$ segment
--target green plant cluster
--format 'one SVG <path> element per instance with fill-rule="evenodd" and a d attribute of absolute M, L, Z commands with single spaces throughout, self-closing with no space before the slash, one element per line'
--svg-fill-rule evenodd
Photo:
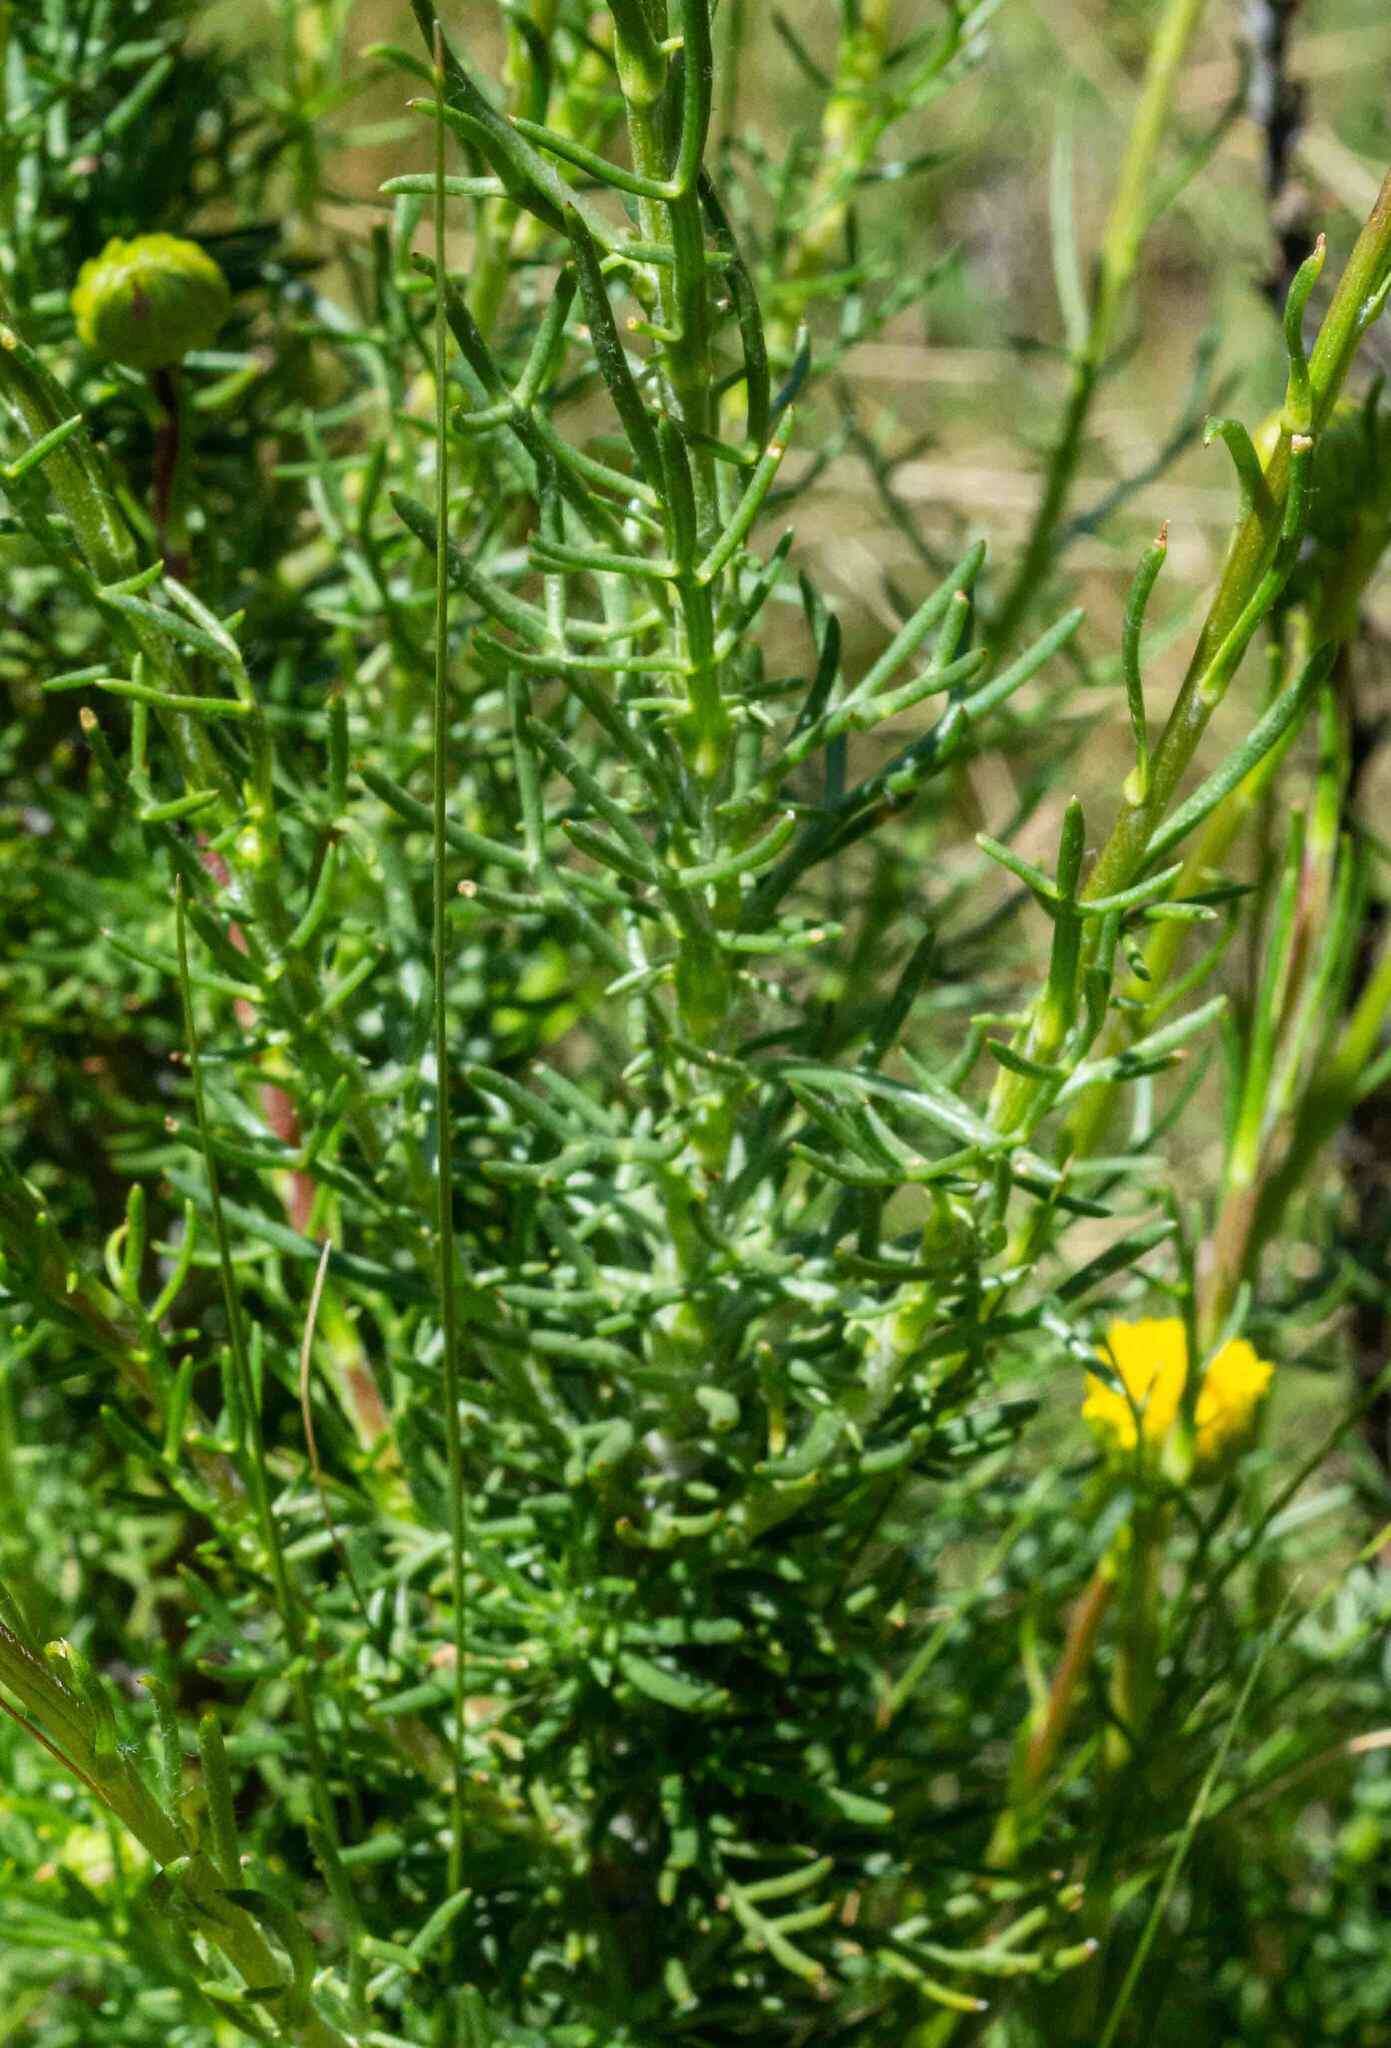
<path fill-rule="evenodd" d="M 266 46 L 229 55 L 173 0 L 0 1 L 7 121 L 0 141 L 4 831 L 0 841 L 0 1998 L 8 2036 L 44 2048 L 263 2040 L 326 2048 L 635 2048 L 690 2043 L 1375 2042 L 1391 2001 L 1375 1873 L 1391 1824 L 1378 1743 L 1387 1596 L 1371 1519 L 1317 1488 L 1357 1419 L 1348 1402 L 1300 1454 L 1248 1443 L 1210 1474 L 1100 1458 L 1068 1420 L 1112 1318 L 1181 1317 L 1195 1359 L 1244 1333 L 1275 1363 L 1329 1341 L 1368 1289 L 1331 1141 L 1382 1081 L 1391 956 L 1371 948 L 1374 850 L 1349 826 L 1345 678 L 1390 527 L 1379 401 L 1348 382 L 1391 286 L 1391 184 L 1341 263 L 1310 256 L 1284 309 L 1284 407 L 1265 437 L 1220 418 L 1240 504 L 1219 584 L 1167 719 L 1146 700 L 1164 537 L 1140 561 L 1118 649 L 1048 602 L 1091 399 L 1114 363 L 1144 234 L 1206 157 L 1160 175 L 1175 80 L 1201 9 L 1164 8 L 1093 289 L 1065 288 L 1074 381 L 1032 535 L 1011 578 L 978 540 L 901 592 L 882 645 L 856 648 L 797 554 L 788 511 L 855 431 L 831 377 L 943 279 L 942 248 L 891 262 L 861 224 L 866 194 L 931 172 L 923 115 L 987 58 L 988 7 L 949 2 L 897 30 L 887 0 L 842 0 L 832 34 L 781 28 L 817 110 L 782 158 L 740 120 L 741 0 L 529 0 L 490 16 L 481 47 L 413 0 L 415 38 L 356 52 L 346 0 L 283 1 Z M 1134 766 L 1109 804 L 1065 798 L 1088 736 L 1130 722 Z M 1181 1199 L 1171 1162 L 1221 1086 L 1228 1106 L 1217 1183 Z M 339 190 L 358 153 L 386 142 L 404 163 L 365 216 Z M 1253 818 L 1289 821 L 1254 889 L 1229 864 Z M 974 817 L 977 770 L 1004 764 L 1012 813 Z M 408 121 L 358 121 L 356 95 L 406 86 Z M 139 347 L 114 335 L 139 274 Z"/>

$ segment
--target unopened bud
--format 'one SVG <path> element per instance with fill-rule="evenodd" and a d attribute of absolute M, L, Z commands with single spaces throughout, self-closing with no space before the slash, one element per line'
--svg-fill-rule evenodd
<path fill-rule="evenodd" d="M 230 291 L 220 267 L 198 244 L 162 232 L 129 239 L 113 238 L 98 256 L 83 265 L 70 299 L 80 339 L 95 352 L 136 369 L 153 370 L 174 366 L 187 353 L 210 345 L 230 311 Z"/>

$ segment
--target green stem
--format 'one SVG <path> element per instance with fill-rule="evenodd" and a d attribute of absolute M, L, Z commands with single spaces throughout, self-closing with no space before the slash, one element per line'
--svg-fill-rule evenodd
<path fill-rule="evenodd" d="M 84 426 L 44 460 L 43 474 L 72 528 L 88 566 L 100 583 L 117 582 L 131 575 L 139 565 L 135 544 L 123 519 L 102 456 Z M 78 409 L 12 325 L 8 303 L 0 293 L 0 398 L 30 443 L 39 441 Z"/>
<path fill-rule="evenodd" d="M 1134 115 L 1100 251 L 1085 338 L 1074 360 L 1068 402 L 1047 471 L 1044 489 L 1021 562 L 993 625 L 991 638 L 998 651 L 1007 650 L 1054 559 L 1054 539 L 1075 478 L 1096 387 L 1115 342 L 1119 319 L 1128 298 L 1144 238 L 1152 222 L 1149 199 L 1155 164 L 1171 111 L 1178 74 L 1207 0 L 1167 0 L 1150 48 L 1144 82 Z"/>
<path fill-rule="evenodd" d="M 1108 1731 L 1107 1759 L 1113 1769 L 1120 1769 L 1142 1744 L 1155 1695 L 1157 1679 L 1157 1626 L 1160 1570 L 1170 1518 L 1168 1509 L 1149 1500 L 1137 1506 L 1130 1525 L 1122 1567 L 1124 1575 L 1124 1615 L 1117 1651 L 1112 1701 L 1119 1724 Z"/>
<path fill-rule="evenodd" d="M 18 1478 L 14 1383 L 21 1356 L 13 1354 L 0 1361 L 0 1580 L 28 1627 L 40 1610 L 37 1585 L 32 1572 L 32 1547 L 27 1533 Z"/>
<path fill-rule="evenodd" d="M 231 1962 L 247 1986 L 261 1992 L 284 1981 L 284 1969 L 251 1916 L 227 1897 L 223 1880 L 205 1854 L 190 1851 L 179 1822 L 165 1813 L 127 1757 L 101 1753 L 93 1734 L 91 1709 L 5 1626 L 0 1623 L 0 1688 L 0 1707 L 115 1817 L 168 1873 L 176 1896 L 196 1919 L 197 1932 Z M 311 2008 L 306 2010 L 288 1985 L 283 1993 L 267 1998 L 263 2008 L 276 2024 L 281 2038 L 302 2048 L 351 2048 L 344 2036 Z"/>
<path fill-rule="evenodd" d="M 512 198 L 484 200 L 481 207 L 473 270 L 468 293 L 468 305 L 483 336 L 491 338 L 512 272 L 513 244 L 522 210 Z M 508 111 L 525 115 L 530 106 L 534 69 L 530 41 L 513 20 L 509 21 L 507 51 L 504 69 Z M 531 17 L 537 35 L 548 41 L 555 33 L 556 0 L 531 0 Z"/>
<path fill-rule="evenodd" d="M 1283 430 L 1264 472 L 1269 496 L 1251 507 L 1236 532 L 1217 590 L 1155 756 L 1153 785 L 1145 803 L 1126 805 L 1088 883 L 1087 896 L 1100 896 L 1127 885 L 1139 867 L 1148 838 L 1190 763 L 1220 697 L 1202 689 L 1218 654 L 1258 592 L 1279 545 L 1291 471 L 1291 433 Z M 1344 269 L 1308 363 L 1314 434 L 1326 425 L 1368 324 L 1368 316 L 1391 263 L 1391 171 Z"/>
<path fill-rule="evenodd" d="M 710 337 L 709 286 L 704 250 L 704 229 L 694 183 L 689 191 L 669 200 L 641 199 L 638 210 L 644 238 L 673 245 L 675 263 L 654 267 L 659 319 L 668 336 L 662 348 L 662 365 L 678 417 L 689 434 L 711 434 L 713 376 Z M 669 170 L 662 112 L 659 103 L 632 97 L 627 105 L 630 142 L 635 168 L 645 176 L 665 181 Z M 707 449 L 691 448 L 699 536 L 703 548 L 713 544 L 718 528 L 713 459 Z"/>
<path fill-rule="evenodd" d="M 719 18 L 722 47 L 718 75 L 719 94 L 717 122 L 721 144 L 732 139 L 738 121 L 743 52 L 746 38 L 746 0 L 723 0 Z"/>
<path fill-rule="evenodd" d="M 639 217 L 644 238 L 672 246 L 673 264 L 654 266 L 653 284 L 662 331 L 661 366 L 672 412 L 683 430 L 682 462 L 688 462 L 694 514 L 694 547 L 681 531 L 676 493 L 668 493 L 665 509 L 669 552 L 689 569 L 715 545 L 722 524 L 715 460 L 705 442 L 716 433 L 710 273 L 705 258 L 705 228 L 697 189 L 695 157 L 683 187 L 668 198 L 639 200 Z M 713 649 L 715 590 L 686 575 L 681 578 L 679 615 L 673 619 L 683 670 L 689 673 L 691 710 L 686 737 L 688 756 L 697 779 L 707 793 L 715 789 L 726 769 L 728 726 Z M 633 166 L 644 177 L 665 185 L 672 179 L 672 122 L 684 120 L 692 119 L 689 104 L 673 118 L 668 68 L 651 52 L 620 43 L 621 69 Z M 709 860 L 717 847 L 705 844 L 700 857 Z"/>
<path fill-rule="evenodd" d="M 1283 428 L 1264 472 L 1268 491 L 1250 507 L 1236 530 L 1219 585 L 1153 759 L 1146 792 L 1130 791 L 1083 892 L 1083 900 L 1095 900 L 1130 887 L 1143 869 L 1148 845 L 1189 766 L 1262 612 L 1278 593 L 1274 571 L 1291 483 L 1292 432 Z M 1379 293 L 1391 264 L 1391 176 L 1388 172 L 1377 201 L 1353 249 L 1326 314 L 1308 364 L 1310 417 L 1315 434 L 1327 423 L 1363 334 L 1380 308 Z M 1026 1122 L 1040 1090 L 1035 1079 L 1006 1071 L 997 1085 L 990 1112 L 998 1130 L 1015 1131 Z"/>
<path fill-rule="evenodd" d="M 1189 898 L 1210 884 L 1301 730 L 1298 722 L 1212 813 L 1172 886 L 1174 900 Z M 1173 995 L 1171 979 L 1189 928 L 1176 920 L 1164 920 L 1156 925 L 1143 953 L 1144 979 L 1135 974 L 1124 988 L 1125 1007 L 1114 1010 L 1095 1048 L 1095 1058 L 1102 1059 L 1137 1041 L 1152 1027 L 1158 1007 Z M 1087 1158 L 1101 1145 L 1119 1084 L 1107 1081 L 1085 1091 L 1067 1122 L 1067 1156 L 1071 1158 Z"/>
<path fill-rule="evenodd" d="M 1051 1769 L 1074 1716 L 1097 1641 L 1116 1588 L 1120 1567 L 1118 1550 L 1113 1546 L 1099 1565 L 1073 1610 L 1064 1647 L 1046 1701 L 1022 1737 L 1007 1805 L 997 1824 L 985 1859 L 991 1869 L 1007 1869 L 1018 1859 L 1020 1823 L 1033 1805 Z"/>
<path fill-rule="evenodd" d="M 859 0 L 859 7 L 842 9 L 842 29 L 838 45 L 833 85 L 823 110 L 816 169 L 802 209 L 802 224 L 783 263 L 779 283 L 779 312 L 768 322 L 768 345 L 775 358 L 786 358 L 795 344 L 797 330 L 818 280 L 834 260 L 858 180 L 871 161 L 894 112 L 890 101 L 876 108 L 872 92 L 882 74 L 892 35 L 892 0 Z"/>

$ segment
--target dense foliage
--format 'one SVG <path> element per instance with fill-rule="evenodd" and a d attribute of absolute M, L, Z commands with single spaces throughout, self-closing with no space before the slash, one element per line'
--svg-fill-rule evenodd
<path fill-rule="evenodd" d="M 531 0 L 443 29 L 422 0 L 365 54 L 349 0 L 316 0 L 209 31 L 185 0 L 0 0 L 3 553 L 0 1068 L 0 1989 L 7 2038 L 46 2047 L 261 2041 L 578 2048 L 756 2042 L 1373 2044 L 1391 2007 L 1378 1872 L 1390 1833 L 1382 1555 L 1387 1206 L 1374 1157 L 1391 987 L 1368 778 L 1365 609 L 1391 529 L 1386 426 L 1363 349 L 1391 288 L 1391 182 L 1356 230 L 1286 251 L 1265 428 L 1207 422 L 1232 459 L 1235 524 L 1202 618 L 1164 616 L 1166 532 L 1141 553 L 1114 633 L 1065 600 L 1077 533 L 1122 518 L 1141 478 L 1083 517 L 1073 500 L 1099 393 L 1124 382 L 1142 250 L 1228 131 L 1178 138 L 1174 96 L 1202 11 L 1196 0 L 1144 10 L 1149 48 L 1096 264 L 1083 271 L 1062 122 L 1052 212 L 1068 374 L 1029 534 L 991 562 L 985 505 L 949 558 L 918 526 L 857 393 L 857 349 L 910 323 L 959 274 L 920 194 L 941 163 L 927 111 L 990 75 L 993 7 L 852 0 L 777 23 L 810 111 L 793 132 L 752 122 L 742 0 Z M 913 567 L 883 577 L 878 638 L 849 632 L 793 535 L 830 462 L 863 458 Z M 1198 436 L 1210 390 L 1201 380 L 1149 481 Z M 367 209 L 362 162 L 386 149 L 396 167 Z M 1188 661 L 1172 692 L 1154 673 L 1177 637 Z M 1125 738 L 1115 789 L 1086 757 Z"/>

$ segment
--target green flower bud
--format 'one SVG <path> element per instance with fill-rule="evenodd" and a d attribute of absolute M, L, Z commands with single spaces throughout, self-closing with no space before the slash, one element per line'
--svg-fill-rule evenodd
<path fill-rule="evenodd" d="M 190 351 L 210 345 L 230 311 L 230 291 L 218 264 L 196 243 L 160 232 L 125 240 L 113 237 L 99 256 L 84 263 L 70 299 L 80 339 L 95 352 L 140 370 L 154 370 L 175 365 Z"/>

